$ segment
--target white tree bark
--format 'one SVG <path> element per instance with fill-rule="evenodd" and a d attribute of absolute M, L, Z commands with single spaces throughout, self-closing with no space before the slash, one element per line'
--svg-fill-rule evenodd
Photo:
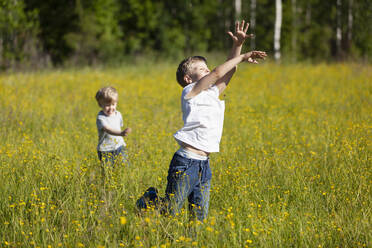
<path fill-rule="evenodd" d="M 251 0 L 250 9 L 250 30 L 253 32 L 255 32 L 256 24 L 256 0 Z M 256 47 L 255 40 L 255 36 L 252 36 L 250 42 L 250 46 L 251 50 L 254 50 Z"/>
<path fill-rule="evenodd" d="M 349 0 L 348 15 L 348 35 L 347 33 L 348 42 L 349 50 L 351 45 L 352 40 L 352 36 L 353 22 L 353 0 Z"/>
<path fill-rule="evenodd" d="M 242 4 L 241 0 L 235 0 L 235 16 L 237 20 L 240 20 L 241 16 L 242 8 Z"/>
<path fill-rule="evenodd" d="M 336 24 L 336 42 L 337 56 L 340 56 L 341 54 L 341 47 L 342 35 L 341 18 L 341 9 L 342 5 L 341 0 L 337 0 L 336 5 L 336 19 L 337 17 Z"/>
<path fill-rule="evenodd" d="M 275 20 L 274 39 L 274 56 L 275 60 L 280 60 L 281 56 L 280 47 L 281 27 L 282 21 L 282 0 L 276 0 L 276 16 Z"/>

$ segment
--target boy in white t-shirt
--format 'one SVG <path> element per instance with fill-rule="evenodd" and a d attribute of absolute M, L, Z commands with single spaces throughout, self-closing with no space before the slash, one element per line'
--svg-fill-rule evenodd
<path fill-rule="evenodd" d="M 213 152 L 219 152 L 219 145 L 222 134 L 225 107 L 224 102 L 219 99 L 219 95 L 224 91 L 236 69 L 237 65 L 244 61 L 252 63 L 258 63 L 256 59 L 263 59 L 267 56 L 265 52 L 258 51 L 254 51 L 240 55 L 242 46 L 246 38 L 250 36 L 246 34 L 249 24 L 236 22 L 235 29 L 235 33 L 227 32 L 233 40 L 233 46 L 227 61 L 221 65 L 210 71 L 206 63 L 206 58 L 199 56 L 189 57 L 181 62 L 176 73 L 178 83 L 184 88 L 182 92 L 181 101 L 184 125 L 181 129 L 174 134 L 174 137 L 181 147 L 174 155 L 170 164 L 168 172 L 166 194 L 166 199 L 169 201 L 168 210 L 173 216 L 181 209 L 186 198 L 188 198 L 189 205 L 189 209 L 192 215 L 196 215 L 197 219 L 201 221 L 207 216 L 209 204 L 210 187 L 210 183 L 212 175 L 209 163 L 209 154 Z"/>
<path fill-rule="evenodd" d="M 97 116 L 96 123 L 98 131 L 98 143 L 97 150 L 99 159 L 106 165 L 113 165 L 119 157 L 121 162 L 128 163 L 128 157 L 126 153 L 126 144 L 122 136 L 127 136 L 131 131 L 130 126 L 123 131 L 120 130 L 123 125 L 123 121 L 122 116 L 120 112 L 116 110 L 118 99 L 118 94 L 115 88 L 111 87 L 102 87 L 96 94 L 96 99 L 99 105 L 102 109 Z"/>

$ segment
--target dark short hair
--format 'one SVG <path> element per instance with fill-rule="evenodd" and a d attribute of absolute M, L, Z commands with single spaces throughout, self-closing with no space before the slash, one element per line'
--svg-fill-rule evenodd
<path fill-rule="evenodd" d="M 177 82 L 183 87 L 187 86 L 187 84 L 184 79 L 184 76 L 190 73 L 191 66 L 196 62 L 201 61 L 207 63 L 207 59 L 201 56 L 191 56 L 181 61 L 181 62 L 178 67 L 176 74 Z"/>

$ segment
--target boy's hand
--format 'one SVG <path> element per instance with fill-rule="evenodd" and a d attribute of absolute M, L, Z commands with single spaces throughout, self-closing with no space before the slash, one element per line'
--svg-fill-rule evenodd
<path fill-rule="evenodd" d="M 264 52 L 260 51 L 250 51 L 252 52 L 245 53 L 243 56 L 243 61 L 248 61 L 246 62 L 258 64 L 257 58 L 258 59 L 266 59 L 264 58 L 268 55 Z"/>
<path fill-rule="evenodd" d="M 122 136 L 126 136 L 133 131 L 132 130 L 129 126 L 128 128 L 127 128 L 123 131 L 122 132 Z"/>
<path fill-rule="evenodd" d="M 249 25 L 247 22 L 245 26 L 245 21 L 244 21 L 243 19 L 241 23 L 238 21 L 235 22 L 235 34 L 233 34 L 230 30 L 228 33 L 236 46 L 240 46 L 244 43 L 245 39 L 249 37 L 253 37 L 255 35 L 251 34 L 247 35 L 246 33 L 247 33 Z"/>

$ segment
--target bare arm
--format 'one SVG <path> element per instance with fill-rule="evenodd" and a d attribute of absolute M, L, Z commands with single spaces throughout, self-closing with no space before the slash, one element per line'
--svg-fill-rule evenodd
<path fill-rule="evenodd" d="M 103 130 L 109 134 L 111 135 L 120 136 L 127 136 L 130 132 L 131 134 L 132 129 L 129 127 L 122 131 L 121 130 L 117 130 L 104 126 L 103 125 Z"/>
<path fill-rule="evenodd" d="M 211 72 L 207 75 L 202 78 L 198 81 L 196 83 L 192 90 L 184 97 L 188 99 L 189 99 L 197 95 L 202 91 L 209 88 L 210 86 L 214 84 L 223 77 L 237 65 L 243 61 L 248 61 L 253 59 L 253 60 L 257 62 L 255 59 L 262 59 L 266 57 L 266 53 L 265 52 L 257 51 L 252 51 L 235 57 L 218 66 Z"/>
<path fill-rule="evenodd" d="M 244 26 L 245 22 L 244 20 L 240 23 L 237 21 L 235 24 L 235 31 L 234 35 L 233 33 L 229 31 L 228 33 L 232 39 L 233 41 L 233 45 L 227 60 L 231 59 L 240 55 L 243 44 L 247 37 L 252 37 L 252 35 L 248 35 L 246 34 L 248 30 L 249 24 L 248 22 Z M 216 82 L 216 86 L 218 87 L 220 94 L 224 91 L 231 79 L 233 75 L 237 69 L 237 66 L 236 66 L 226 74 L 220 79 Z"/>

